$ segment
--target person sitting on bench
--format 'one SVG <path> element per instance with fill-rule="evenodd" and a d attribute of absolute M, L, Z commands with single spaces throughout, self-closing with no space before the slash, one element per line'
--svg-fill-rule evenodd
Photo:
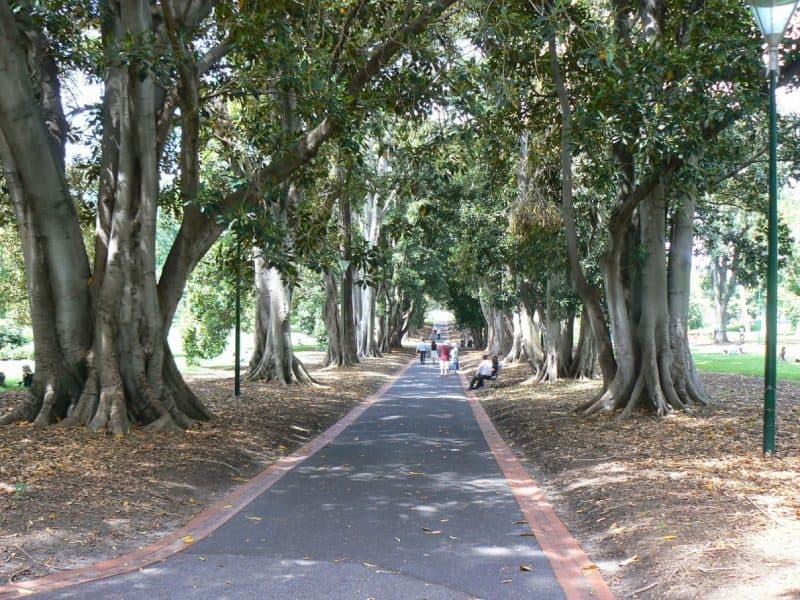
<path fill-rule="evenodd" d="M 492 377 L 493 366 L 487 354 L 484 354 L 481 361 L 478 366 L 473 377 L 470 382 L 469 389 L 472 390 L 482 388 L 484 380 L 489 379 Z"/>

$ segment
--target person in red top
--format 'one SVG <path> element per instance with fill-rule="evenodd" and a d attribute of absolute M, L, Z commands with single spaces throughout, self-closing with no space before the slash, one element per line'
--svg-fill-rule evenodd
<path fill-rule="evenodd" d="M 451 348 L 449 344 L 445 342 L 443 342 L 437 345 L 439 356 L 440 376 L 445 376 L 449 373 L 450 359 L 450 354 Z"/>

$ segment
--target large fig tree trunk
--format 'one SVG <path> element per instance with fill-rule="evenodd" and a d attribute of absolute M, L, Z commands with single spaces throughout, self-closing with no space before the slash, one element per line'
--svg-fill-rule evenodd
<path fill-rule="evenodd" d="M 262 256 L 255 259 L 255 272 L 257 296 L 256 320 L 254 330 L 255 344 L 249 367 L 248 380 L 273 381 L 286 385 L 293 383 L 312 383 L 311 378 L 302 364 L 294 354 L 292 345 L 290 317 L 291 313 L 292 287 L 275 267 L 269 266 Z"/>
<path fill-rule="evenodd" d="M 12 199 L 22 243 L 37 359 L 34 386 L 28 400 L 16 411 L 6 416 L 5 421 L 24 419 L 46 424 L 64 412 L 80 393 L 86 373 L 85 363 L 91 344 L 92 328 L 89 266 L 74 206 L 67 187 L 64 168 L 65 121 L 61 104 L 57 68 L 39 32 L 23 22 L 17 22 L 8 3 L 0 5 L 0 158 L 6 183 Z M 32 73 L 28 69 L 29 61 L 38 69 Z"/>
<path fill-rule="evenodd" d="M 528 281 L 523 281 L 519 287 L 519 313 L 522 343 L 525 349 L 525 353 L 530 364 L 536 371 L 537 365 L 541 365 L 544 359 L 544 351 L 542 345 L 541 324 L 541 320 L 537 319 L 536 312 L 534 306 L 532 287 Z"/>
<path fill-rule="evenodd" d="M 3 122 L 4 167 L 11 164 L 20 175 L 15 181 L 22 234 L 46 242 L 46 248 L 31 247 L 25 254 L 38 266 L 31 269 L 31 285 L 45 286 L 31 294 L 33 299 L 44 293 L 41 306 L 50 301 L 52 316 L 45 318 L 33 310 L 34 330 L 53 332 L 36 338 L 37 360 L 37 382 L 31 402 L 15 418 L 36 412 L 36 423 L 45 424 L 67 415 L 66 423 L 89 423 L 93 430 L 107 428 L 116 433 L 127 431 L 131 418 L 158 430 L 190 425 L 203 411 L 197 409 L 191 417 L 177 404 L 173 386 L 164 386 L 162 375 L 165 360 L 163 323 L 155 281 L 155 212 L 158 180 L 155 89 L 151 73 L 135 61 L 122 65 L 112 55 L 128 39 L 147 39 L 153 30 L 149 2 L 107 2 L 103 36 L 110 46 L 103 111 L 103 174 L 98 207 L 98 240 L 94 273 L 91 277 L 74 208 L 65 184 L 62 141 L 56 128 L 47 126 L 61 110 L 55 66 L 47 59 L 52 77 L 30 76 L 23 71 L 25 50 L 7 7 L 1 9 L 4 68 L 0 68 L 3 108 L 0 113 L 19 116 L 15 123 Z M 26 107 L 12 105 L 27 96 Z M 35 166 L 35 178 L 25 172 Z M 42 86 L 36 95 L 32 86 Z"/>
<path fill-rule="evenodd" d="M 512 344 L 510 349 L 505 358 L 506 364 L 511 364 L 525 361 L 527 357 L 525 353 L 525 347 L 523 341 L 521 320 L 519 307 L 511 312 L 512 330 Z"/>
<path fill-rule="evenodd" d="M 571 376 L 578 379 L 590 379 L 594 378 L 597 367 L 597 356 L 588 317 L 584 308 L 580 319 L 579 338 L 575 353 Z"/>
<path fill-rule="evenodd" d="M 542 328 L 544 353 L 542 365 L 539 367 L 537 379 L 540 382 L 553 382 L 560 378 L 566 376 L 569 364 L 566 360 L 571 361 L 571 340 L 568 345 L 569 358 L 565 357 L 562 324 L 556 308 L 555 290 L 561 282 L 561 276 L 556 274 L 549 277 L 547 282 L 546 303 L 544 307 L 540 312 L 544 314 Z"/>
<path fill-rule="evenodd" d="M 349 362 L 344 340 L 342 322 L 339 307 L 339 293 L 336 274 L 331 270 L 324 272 L 324 278 L 326 294 L 325 303 L 323 309 L 323 320 L 325 325 L 328 342 L 326 357 L 323 363 L 324 367 L 340 367 L 355 364 Z"/>
<path fill-rule="evenodd" d="M 683 203 L 677 206 L 672 217 L 672 232 L 669 256 L 668 303 L 670 320 L 669 333 L 673 356 L 672 375 L 678 395 L 683 399 L 684 403 L 689 404 L 690 400 L 700 404 L 708 404 L 708 399 L 704 391 L 691 354 L 688 336 L 688 323 L 693 246 L 693 219 L 695 208 L 695 195 L 685 195 Z"/>

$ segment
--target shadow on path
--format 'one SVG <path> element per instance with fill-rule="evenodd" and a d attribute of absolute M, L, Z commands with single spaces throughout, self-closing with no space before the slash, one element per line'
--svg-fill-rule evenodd
<path fill-rule="evenodd" d="M 458 376 L 439 376 L 438 366 L 413 364 L 380 398 L 336 438 L 288 472 L 215 531 L 166 560 L 132 572 L 40 594 L 36 598 L 87 598 L 164 599 L 195 598 L 456 599 L 467 598 L 552 600 L 566 598 L 543 551 L 531 533 L 509 485 L 484 438 Z"/>

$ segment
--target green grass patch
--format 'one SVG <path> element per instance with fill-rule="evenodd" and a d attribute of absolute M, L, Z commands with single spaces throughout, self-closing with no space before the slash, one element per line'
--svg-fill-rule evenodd
<path fill-rule="evenodd" d="M 714 352 L 693 352 L 692 355 L 698 370 L 708 372 L 731 373 L 749 376 L 764 377 L 764 354 L 724 354 L 720 348 Z M 778 361 L 777 369 L 777 379 L 796 381 L 800 381 L 800 363 Z"/>

